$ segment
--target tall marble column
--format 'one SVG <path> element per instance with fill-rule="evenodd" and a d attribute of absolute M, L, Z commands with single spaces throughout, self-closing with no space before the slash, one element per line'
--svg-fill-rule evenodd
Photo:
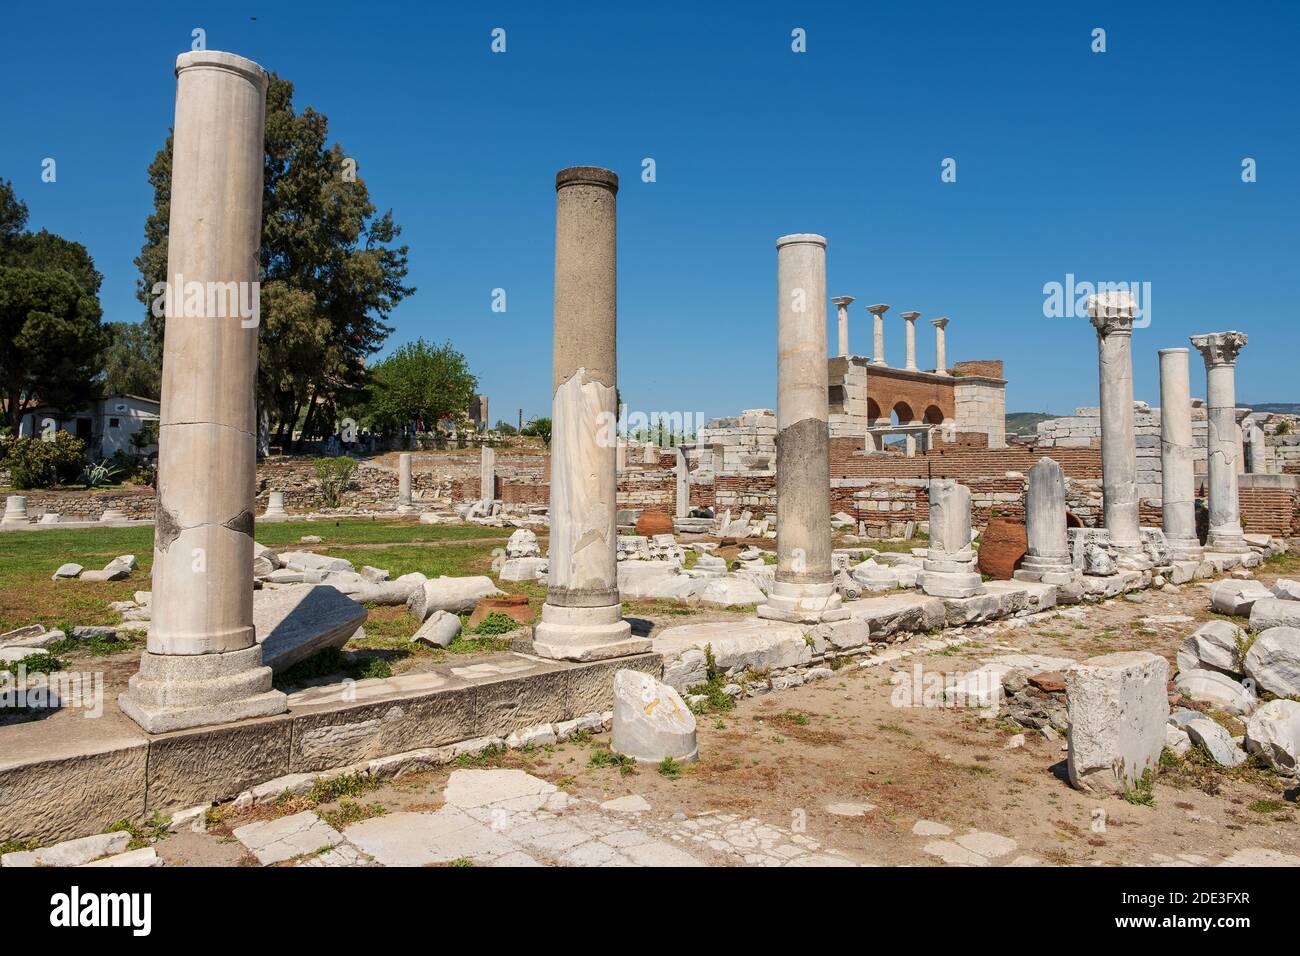
<path fill-rule="evenodd" d="M 485 445 L 480 448 L 481 455 L 480 466 L 480 500 L 491 503 L 496 498 L 495 466 L 495 448 Z"/>
<path fill-rule="evenodd" d="M 272 688 L 271 670 L 263 664 L 253 625 L 253 543 L 257 422 L 254 402 L 259 341 L 256 317 L 229 316 L 229 302 L 216 315 L 168 317 L 164 340 L 152 597 L 153 618 L 140 668 L 119 700 L 124 713 L 153 734 L 286 711 L 287 697 Z M 176 61 L 177 88 L 172 157 L 167 281 L 173 310 L 191 283 L 235 283 L 249 294 L 258 280 L 264 152 L 263 145 L 267 74 L 256 62 L 228 53 L 203 50 L 184 53 Z"/>
<path fill-rule="evenodd" d="M 1240 524 L 1237 475 L 1238 435 L 1235 394 L 1235 364 L 1238 353 L 1247 343 L 1247 335 L 1234 330 L 1193 336 L 1189 341 L 1204 357 L 1207 379 L 1207 464 L 1209 499 L 1209 530 L 1205 549 L 1214 552 L 1239 553 L 1249 550 Z"/>
<path fill-rule="evenodd" d="M 650 640 L 632 637 L 629 623 L 623 619 L 616 570 L 617 405 L 616 400 L 616 196 L 619 181 L 612 171 L 595 167 L 570 167 L 556 175 L 556 225 L 553 369 L 553 428 L 550 483 L 550 539 L 548 592 L 534 636 L 534 653 L 554 659 L 593 660 L 649 651 Z"/>
<path fill-rule="evenodd" d="M 1104 524 L 1107 530 L 1111 550 L 1132 567 L 1145 562 L 1139 527 L 1139 504 L 1137 490 L 1131 348 L 1134 307 L 1132 296 L 1126 292 L 1111 292 L 1088 297 L 1090 319 L 1096 330 L 1099 352 L 1099 378 Z"/>
<path fill-rule="evenodd" d="M 1043 456 L 1028 471 L 1025 512 L 1028 551 L 1012 577 L 1019 580 L 1039 581 L 1050 584 L 1065 584 L 1077 577 L 1073 568 L 1068 541 L 1064 476 L 1060 465 L 1051 458 Z"/>
<path fill-rule="evenodd" d="M 412 453 L 400 453 L 399 458 L 399 485 L 398 504 L 396 510 L 399 514 L 409 513 L 413 510 L 412 505 Z"/>
<path fill-rule="evenodd" d="M 838 356 L 843 357 L 850 355 L 849 336 L 848 307 L 855 299 L 851 296 L 840 296 L 832 298 L 831 302 L 837 306 L 838 336 Z"/>
<path fill-rule="evenodd" d="M 767 602 L 757 608 L 758 617 L 808 623 L 841 619 L 848 616 L 833 583 L 831 550 L 827 348 L 826 343 L 825 238 L 815 234 L 794 234 L 777 239 L 778 434 L 777 439 L 777 565 L 775 583 Z"/>
<path fill-rule="evenodd" d="M 941 375 L 949 375 L 946 365 L 946 330 L 949 320 L 946 316 L 931 320 L 931 324 L 935 329 L 935 348 L 936 358 L 935 373 Z"/>
<path fill-rule="evenodd" d="M 675 515 L 679 518 L 687 518 L 689 511 L 689 472 L 687 456 L 684 448 L 679 445 L 676 449 L 675 468 L 676 489 L 675 500 Z"/>
<path fill-rule="evenodd" d="M 886 364 L 884 353 L 884 315 L 891 307 L 887 304 L 874 304 L 866 308 L 873 316 L 873 339 L 872 364 L 882 366 Z"/>
<path fill-rule="evenodd" d="M 1201 560 L 1202 552 L 1196 531 L 1194 460 L 1195 446 L 1192 431 L 1188 352 L 1186 348 L 1159 349 L 1161 421 L 1162 524 L 1172 560 L 1182 561 Z"/>
<path fill-rule="evenodd" d="M 914 311 L 900 313 L 900 317 L 905 321 L 905 345 L 906 349 L 905 370 L 917 370 L 915 328 L 915 323 L 921 313 Z"/>

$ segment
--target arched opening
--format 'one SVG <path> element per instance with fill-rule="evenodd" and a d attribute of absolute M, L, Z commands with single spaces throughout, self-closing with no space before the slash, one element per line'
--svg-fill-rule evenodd
<path fill-rule="evenodd" d="M 867 417 L 869 421 L 874 422 L 878 421 L 881 417 L 881 410 L 879 405 L 874 398 L 867 398 Z"/>
<path fill-rule="evenodd" d="M 924 422 L 937 425 L 943 423 L 944 419 L 944 413 L 937 405 L 931 405 L 924 411 Z"/>
<path fill-rule="evenodd" d="M 891 417 L 891 424 L 909 424 L 915 420 L 915 416 L 911 406 L 904 401 L 900 401 L 893 406 Z"/>
<path fill-rule="evenodd" d="M 1084 527 L 1084 525 L 1080 518 L 1074 513 L 1067 509 L 1066 514 L 1066 520 L 1067 528 L 1079 528 Z"/>

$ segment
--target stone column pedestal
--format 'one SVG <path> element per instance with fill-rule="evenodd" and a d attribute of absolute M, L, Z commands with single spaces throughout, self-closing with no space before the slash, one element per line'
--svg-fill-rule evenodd
<path fill-rule="evenodd" d="M 1247 336 L 1237 330 L 1192 336 L 1190 342 L 1203 355 L 1207 377 L 1207 474 L 1209 494 L 1209 531 L 1204 550 L 1223 553 L 1243 553 L 1250 550 L 1244 538 L 1240 522 L 1238 491 L 1238 428 L 1235 397 L 1235 363 L 1238 352 L 1247 344 Z"/>
<path fill-rule="evenodd" d="M 0 524 L 9 525 L 25 525 L 29 523 L 29 519 L 26 496 L 16 495 L 11 495 L 6 497 L 6 504 L 3 516 L 0 520 Z"/>
<path fill-rule="evenodd" d="M 399 458 L 399 484 L 398 501 L 396 511 L 400 514 L 412 513 L 412 453 L 400 453 Z"/>
<path fill-rule="evenodd" d="M 1131 348 L 1134 307 L 1132 296 L 1126 292 L 1113 292 L 1088 297 L 1090 319 L 1096 330 L 1099 352 L 1099 378 L 1104 524 L 1108 532 L 1110 547 L 1116 558 L 1129 568 L 1149 567 L 1139 532 L 1139 504 L 1136 479 L 1136 448 L 1134 424 Z"/>
<path fill-rule="evenodd" d="M 167 318 L 164 343 L 152 597 L 153 619 L 140 669 L 119 701 L 124 712 L 149 732 L 156 733 L 285 712 L 286 695 L 274 690 L 253 627 L 253 538 L 257 425 L 254 400 L 258 350 L 257 316 L 230 315 L 228 307 L 201 317 L 172 314 Z M 258 281 L 264 153 L 263 140 L 267 74 L 257 63 L 228 53 L 195 50 L 178 56 L 167 271 L 171 306 L 174 310 L 191 284 L 239 283 L 245 289 Z"/>
<path fill-rule="evenodd" d="M 778 290 L 777 326 L 778 352 L 777 520 L 777 564 L 774 587 L 766 603 L 756 609 L 760 618 L 809 623 L 845 619 L 848 615 L 833 584 L 831 549 L 825 266 L 825 239 L 817 234 L 786 235 L 777 240 Z"/>
<path fill-rule="evenodd" d="M 1078 574 L 1073 567 L 1068 541 L 1064 477 L 1060 465 L 1049 457 L 1043 457 L 1030 468 L 1028 475 L 1025 511 L 1028 550 L 1012 577 L 1018 580 L 1037 581 L 1049 584 L 1064 584 L 1076 580 Z"/>
<path fill-rule="evenodd" d="M 495 449 L 485 445 L 480 448 L 481 455 L 480 466 L 480 500 L 490 503 L 496 499 L 495 454 Z"/>
<path fill-rule="evenodd" d="M 850 356 L 849 335 L 848 307 L 854 300 L 853 296 L 840 296 L 831 299 L 832 303 L 837 306 L 838 356 L 845 357 Z"/>
<path fill-rule="evenodd" d="M 969 489 L 952 479 L 936 479 L 929 483 L 929 547 L 917 583 L 927 595 L 948 598 L 967 598 L 986 592 L 977 568 L 977 557 L 971 545 L 971 499 Z"/>
<path fill-rule="evenodd" d="M 1159 350 L 1161 418 L 1162 525 L 1172 561 L 1200 561 L 1203 551 L 1197 535 L 1195 511 L 1195 480 L 1194 473 L 1195 447 L 1192 429 L 1188 358 L 1188 348 L 1172 348 Z"/>
<path fill-rule="evenodd" d="M 941 375 L 948 375 L 949 373 L 946 367 L 946 330 L 949 320 L 946 316 L 931 320 L 931 324 L 935 329 L 935 342 L 936 358 L 935 373 Z"/>
<path fill-rule="evenodd" d="M 884 353 L 884 315 L 891 306 L 885 304 L 877 304 L 866 307 L 873 317 L 873 339 L 872 364 L 882 366 L 886 365 Z"/>
<path fill-rule="evenodd" d="M 268 493 L 268 501 L 266 510 L 262 518 L 264 520 L 285 520 L 288 516 L 284 503 L 284 492 L 272 491 Z"/>
<path fill-rule="evenodd" d="M 556 176 L 556 252 L 554 306 L 553 401 L 550 494 L 550 543 L 547 599 L 534 632 L 534 652 L 543 657 L 574 660 L 606 659 L 650 650 L 650 640 L 632 636 L 630 625 L 622 616 L 616 569 L 617 408 L 616 401 L 616 174 L 598 167 L 571 167 Z"/>

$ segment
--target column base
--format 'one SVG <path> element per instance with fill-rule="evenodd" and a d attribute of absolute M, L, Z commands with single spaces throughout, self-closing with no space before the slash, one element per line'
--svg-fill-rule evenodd
<path fill-rule="evenodd" d="M 1235 534 L 1230 532 L 1224 533 L 1211 530 L 1203 550 L 1218 553 L 1244 553 L 1252 550 L 1240 531 Z"/>
<path fill-rule="evenodd" d="M 1062 552 L 1060 556 L 1045 557 L 1041 556 L 1026 556 L 1019 567 L 1013 573 L 1013 580 L 1051 584 L 1068 584 L 1081 578 L 1081 572 L 1073 567 L 1068 552 Z"/>
<path fill-rule="evenodd" d="M 1166 538 L 1171 561 L 1202 561 L 1204 550 L 1197 539 L 1193 538 L 1182 539 Z"/>
<path fill-rule="evenodd" d="M 415 510 L 411 505 L 399 504 L 394 511 L 398 514 L 409 514 Z"/>
<path fill-rule="evenodd" d="M 769 595 L 766 603 L 758 606 L 755 611 L 759 618 L 795 623 L 813 624 L 848 619 L 849 611 L 843 607 L 843 599 L 837 591 L 833 582 L 821 583 L 798 583 L 777 581 Z"/>
<path fill-rule="evenodd" d="M 593 661 L 644 653 L 651 650 L 651 640 L 632 636 L 630 623 L 622 618 L 622 604 L 587 607 L 569 607 L 544 603 L 541 613 L 541 622 L 533 628 L 533 654 L 555 660 Z"/>
<path fill-rule="evenodd" d="M 147 651 L 142 654 L 140 670 L 130 678 L 127 691 L 117 699 L 122 711 L 149 733 L 160 733 L 284 713 L 287 709 L 287 695 L 273 689 L 271 668 L 262 665 L 262 646 L 254 645 L 237 651 L 194 655 L 157 655 Z"/>

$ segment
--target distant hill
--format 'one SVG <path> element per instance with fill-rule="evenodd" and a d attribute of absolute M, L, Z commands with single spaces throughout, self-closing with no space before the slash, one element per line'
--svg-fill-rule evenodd
<path fill-rule="evenodd" d="M 1300 414 L 1300 403 L 1242 403 L 1243 406 L 1251 408 L 1254 412 L 1280 414 Z"/>
<path fill-rule="evenodd" d="M 1044 412 L 1019 412 L 1005 414 L 1006 430 L 1007 434 L 1016 435 L 1026 435 L 1031 436 L 1036 434 L 1036 427 L 1039 422 L 1063 416 L 1057 414 Z"/>

